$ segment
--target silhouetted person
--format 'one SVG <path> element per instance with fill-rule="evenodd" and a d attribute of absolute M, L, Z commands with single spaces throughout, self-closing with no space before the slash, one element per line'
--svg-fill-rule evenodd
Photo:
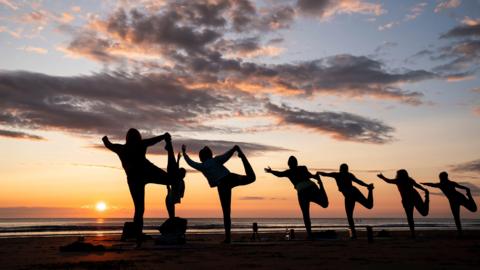
<path fill-rule="evenodd" d="M 135 206 L 134 221 L 136 229 L 137 241 L 141 243 L 143 236 L 142 232 L 143 226 L 143 221 L 145 194 L 145 184 L 152 183 L 166 185 L 174 185 L 177 181 L 175 177 L 176 173 L 171 171 L 176 165 L 169 164 L 167 168 L 167 173 L 150 162 L 146 157 L 147 147 L 152 146 L 164 139 L 166 142 L 166 148 L 171 147 L 171 138 L 169 133 L 147 139 L 143 139 L 137 129 L 132 128 L 127 131 L 125 144 L 112 144 L 106 135 L 102 139 L 104 145 L 119 156 L 123 167 L 126 173 L 130 192 Z M 171 163 L 171 160 L 176 161 L 172 151 L 168 151 L 169 157 L 169 163 Z"/>
<path fill-rule="evenodd" d="M 373 193 L 372 191 L 374 188 L 373 184 L 367 184 L 360 180 L 356 178 L 353 174 L 348 171 L 348 164 L 341 164 L 339 172 L 328 173 L 324 172 L 317 172 L 318 175 L 335 178 L 337 186 L 340 192 L 344 195 L 345 201 L 345 207 L 347 218 L 351 232 L 351 238 L 356 240 L 356 233 L 353 216 L 353 212 L 355 207 L 355 203 L 358 202 L 359 203 L 368 209 L 373 209 Z M 355 187 L 353 186 L 353 182 L 368 188 L 368 194 L 367 198 Z"/>
<path fill-rule="evenodd" d="M 173 147 L 169 147 L 172 145 L 168 143 L 165 149 L 169 152 L 168 156 L 169 160 L 168 159 L 168 164 L 174 164 L 169 170 L 175 174 L 174 178 L 178 181 L 171 185 L 167 185 L 167 195 L 165 199 L 166 207 L 168 212 L 169 218 L 175 218 L 175 204 L 180 203 L 184 195 L 185 188 L 185 184 L 184 179 L 186 175 L 186 170 L 183 168 L 179 168 L 179 164 L 181 153 L 178 153 L 177 160 L 174 159 L 173 151 Z"/>
<path fill-rule="evenodd" d="M 462 234 L 462 230 L 460 216 L 460 206 L 463 206 L 467 209 L 472 212 L 476 212 L 477 208 L 476 204 L 472 196 L 469 188 L 461 185 L 453 181 L 449 180 L 447 172 L 441 172 L 439 175 L 440 183 L 421 183 L 424 185 L 437 188 L 440 188 L 449 201 L 451 209 L 455 222 L 457 229 L 458 235 L 461 236 Z M 467 198 L 461 193 L 456 190 L 456 188 L 467 190 L 466 191 Z"/>
<path fill-rule="evenodd" d="M 231 219 L 230 215 L 231 209 L 231 193 L 233 188 L 237 186 L 252 184 L 256 179 L 255 174 L 249 162 L 239 146 L 235 145 L 233 148 L 221 155 L 213 157 L 213 154 L 209 147 L 206 146 L 198 152 L 201 163 L 196 162 L 190 159 L 186 152 L 186 146 L 182 145 L 182 150 L 185 160 L 190 166 L 201 172 L 207 179 L 210 187 L 217 187 L 222 208 L 224 220 L 225 238 L 224 243 L 230 243 L 231 239 Z M 232 156 L 236 151 L 243 164 L 246 175 L 240 175 L 230 172 L 224 165 Z"/>
<path fill-rule="evenodd" d="M 388 183 L 396 185 L 400 193 L 402 200 L 402 204 L 406 214 L 408 223 L 410 228 L 412 238 L 415 238 L 415 232 L 413 215 L 414 207 L 423 216 L 427 216 L 429 211 L 429 193 L 427 189 L 423 187 L 419 184 L 413 179 L 409 176 L 407 171 L 403 169 L 397 171 L 396 179 L 391 179 L 387 178 L 381 174 L 376 175 L 381 179 Z M 414 188 L 422 189 L 425 193 L 425 200 L 423 201 L 419 193 Z"/>
<path fill-rule="evenodd" d="M 308 170 L 306 166 L 298 166 L 298 160 L 293 156 L 289 156 L 288 163 L 289 169 L 282 171 L 277 171 L 273 170 L 269 167 L 265 168 L 265 172 L 270 173 L 278 177 L 287 177 L 294 186 L 297 191 L 297 197 L 302 213 L 305 226 L 307 232 L 308 238 L 313 239 L 311 228 L 310 211 L 309 213 L 310 202 L 314 202 L 324 208 L 328 207 L 328 199 L 324 188 L 319 176 L 311 174 Z M 319 186 L 310 180 L 311 178 L 317 180 Z"/>

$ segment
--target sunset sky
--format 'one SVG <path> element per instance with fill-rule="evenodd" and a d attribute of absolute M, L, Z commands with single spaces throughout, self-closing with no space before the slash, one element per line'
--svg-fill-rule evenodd
<path fill-rule="evenodd" d="M 418 182 L 437 182 L 440 171 L 447 170 L 451 179 L 470 186 L 478 204 L 480 200 L 480 0 L 383 1 L 343 0 L 262 0 L 154 1 L 150 0 L 98 1 L 39 0 L 31 1 L 0 0 L 0 217 L 131 217 L 133 208 L 125 176 L 117 155 L 102 148 L 101 139 L 105 134 L 114 142 L 123 143 L 127 128 L 137 127 L 145 137 L 171 132 L 176 152 L 184 142 L 193 158 L 198 161 L 197 151 L 207 144 L 218 154 L 237 144 L 244 148 L 257 174 L 256 183 L 233 190 L 233 217 L 301 217 L 295 190 L 289 181 L 264 173 L 263 168 L 286 169 L 289 155 L 294 155 L 313 172 L 338 170 L 340 163 L 348 163 L 353 173 L 366 182 L 375 184 L 373 210 L 356 207 L 357 217 L 403 217 L 398 189 L 375 177 L 378 171 L 393 179 L 396 170 L 403 168 Z M 221 217 L 217 190 L 209 188 L 205 178 L 182 162 L 187 169 L 185 197 L 176 212 L 182 217 Z M 330 201 L 328 210 L 312 204 L 312 217 L 344 217 L 343 197 L 332 179 L 322 178 Z M 147 185 L 146 217 L 166 217 L 164 186 Z M 430 217 L 450 217 L 450 211 L 446 198 L 432 193 Z M 149 150 L 148 158 L 160 168 L 167 167 L 163 141 Z M 233 172 L 243 173 L 240 160 L 235 155 L 227 165 Z M 107 204 L 106 212 L 97 212 L 94 206 L 101 201 Z M 463 217 L 478 218 L 479 214 L 462 210 Z"/>

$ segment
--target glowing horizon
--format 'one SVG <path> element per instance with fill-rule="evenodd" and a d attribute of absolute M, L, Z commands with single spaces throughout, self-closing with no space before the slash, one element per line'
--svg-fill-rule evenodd
<path fill-rule="evenodd" d="M 313 172 L 320 170 L 337 170 L 340 163 L 348 163 L 353 173 L 366 182 L 375 184 L 373 210 L 357 205 L 354 217 L 404 217 L 397 186 L 387 184 L 375 176 L 379 171 L 392 178 L 397 170 L 403 168 L 418 182 L 437 182 L 440 171 L 448 171 L 451 179 L 469 186 L 478 204 L 480 192 L 480 92 L 479 3 L 474 1 L 397 1 L 391 2 L 360 0 L 327 1 L 289 0 L 275 2 L 222 0 L 189 2 L 175 1 L 26 1 L 0 0 L 0 150 L 0 217 L 132 217 L 133 208 L 124 172 L 116 155 L 103 148 L 101 138 L 107 134 L 113 142 L 123 143 L 127 128 L 137 127 L 145 137 L 171 132 L 176 153 L 183 143 L 188 144 L 190 156 L 197 161 L 199 148 L 207 143 L 218 154 L 237 143 L 244 148 L 258 178 L 252 185 L 233 189 L 232 217 L 301 217 L 294 188 L 290 182 L 264 173 L 263 168 L 286 169 L 288 156 L 294 155 Z M 187 169 L 185 198 L 176 208 L 178 215 L 186 217 L 222 217 L 216 189 L 211 189 L 202 175 L 191 171 L 185 161 L 180 164 Z M 311 217 L 344 217 L 343 198 L 332 179 L 322 178 L 331 204 L 326 210 L 311 203 Z M 165 217 L 165 187 L 151 184 L 146 187 L 146 217 Z M 448 201 L 438 190 L 429 187 L 432 193 L 430 217 L 451 217 Z M 162 169 L 167 166 L 162 142 L 150 148 L 147 158 Z M 226 165 L 234 172 L 243 173 L 238 159 L 235 155 Z M 462 210 L 462 218 L 478 218 L 478 214 Z M 106 203 L 106 211 L 96 211 L 96 203 Z"/>

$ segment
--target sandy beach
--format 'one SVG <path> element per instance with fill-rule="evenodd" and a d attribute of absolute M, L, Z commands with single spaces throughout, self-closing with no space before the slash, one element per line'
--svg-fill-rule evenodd
<path fill-rule="evenodd" d="M 467 231 L 462 239 L 457 239 L 455 231 L 420 231 L 416 240 L 408 239 L 408 232 L 392 232 L 390 238 L 375 238 L 373 243 L 368 243 L 363 232 L 358 240 L 348 240 L 346 233 L 339 233 L 338 239 L 306 241 L 303 234 L 297 233 L 297 240 L 286 241 L 280 233 L 261 234 L 262 241 L 251 242 L 248 234 L 235 234 L 231 245 L 220 244 L 223 235 L 205 234 L 187 235 L 187 244 L 179 246 L 160 246 L 151 241 L 146 242 L 140 249 L 135 248 L 135 242 L 119 242 L 119 235 L 97 236 L 86 237 L 85 242 L 103 245 L 108 249 L 104 252 L 60 252 L 59 247 L 75 241 L 78 237 L 44 237 L 6 238 L 0 239 L 0 269 L 183 269 L 353 269 L 473 269 L 480 265 L 480 231 Z"/>

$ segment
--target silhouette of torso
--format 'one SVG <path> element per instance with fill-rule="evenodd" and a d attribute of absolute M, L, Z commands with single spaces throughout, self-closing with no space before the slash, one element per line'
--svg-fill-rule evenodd
<path fill-rule="evenodd" d="M 449 197 L 457 195 L 459 193 L 455 188 L 455 182 L 448 180 L 444 181 L 440 181 L 439 186 L 439 187 L 446 196 Z"/>
<path fill-rule="evenodd" d="M 139 143 L 131 144 L 117 145 L 113 150 L 119 157 L 121 161 L 123 169 L 124 168 L 128 178 L 142 176 L 148 166 L 154 166 L 151 162 L 146 159 L 147 144 L 140 142 Z"/>
<path fill-rule="evenodd" d="M 309 172 L 306 166 L 297 166 L 297 167 L 293 169 L 289 169 L 285 171 L 286 174 L 289 179 L 294 186 L 302 182 L 309 181 L 310 177 L 311 174 Z"/>
<path fill-rule="evenodd" d="M 335 180 L 336 180 L 337 186 L 340 192 L 344 193 L 347 192 L 347 193 L 350 192 L 353 186 L 352 183 L 352 179 L 355 179 L 355 176 L 352 174 L 348 172 L 347 173 L 343 173 L 337 172 L 339 173 L 332 173 Z"/>
<path fill-rule="evenodd" d="M 406 178 L 397 178 L 395 182 L 396 185 L 401 195 L 402 199 L 403 200 L 411 198 L 411 197 L 415 191 L 414 186 L 414 181 L 412 178 L 408 177 Z"/>

